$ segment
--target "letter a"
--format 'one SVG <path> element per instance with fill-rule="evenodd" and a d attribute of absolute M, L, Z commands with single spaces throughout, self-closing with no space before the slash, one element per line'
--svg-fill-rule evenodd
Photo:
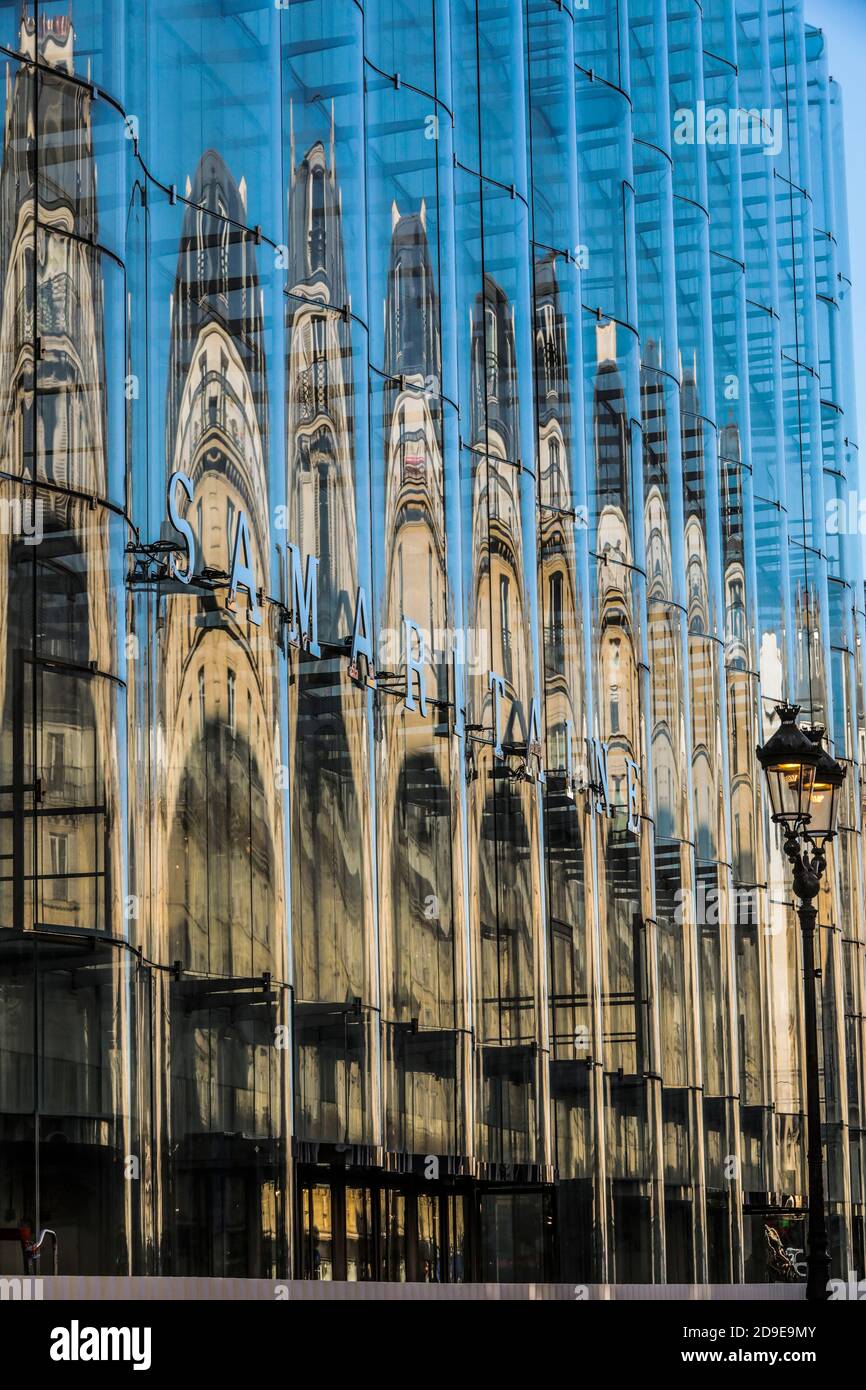
<path fill-rule="evenodd" d="M 248 526 L 245 515 L 242 511 L 238 513 L 234 544 L 229 594 L 229 604 L 235 604 L 238 587 L 245 587 L 249 595 L 249 620 L 259 627 L 262 621 L 255 586 L 255 578 L 250 561 L 250 553 L 251 547 Z"/>

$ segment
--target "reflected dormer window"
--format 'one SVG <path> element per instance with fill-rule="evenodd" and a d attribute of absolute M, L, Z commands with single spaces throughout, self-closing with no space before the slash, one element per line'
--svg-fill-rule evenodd
<path fill-rule="evenodd" d="M 196 214 L 196 280 L 200 286 L 204 287 L 206 280 L 206 272 L 204 230 L 204 212 L 200 207 Z"/>
<path fill-rule="evenodd" d="M 325 269 L 326 239 L 325 177 L 323 168 L 312 169 L 309 208 L 308 242 L 309 272 L 313 273 Z"/>
<path fill-rule="evenodd" d="M 398 374 L 402 369 L 402 333 L 403 311 L 403 270 L 402 261 L 398 257 L 394 267 L 393 288 L 394 292 L 393 329 L 396 348 L 396 360 L 395 364 Z"/>
<path fill-rule="evenodd" d="M 498 400 L 499 393 L 498 382 L 498 364 L 499 360 L 498 345 L 498 325 L 496 311 L 494 306 L 488 305 L 485 311 L 486 333 L 486 383 L 488 400 Z"/>
<path fill-rule="evenodd" d="M 219 257 L 219 272 L 218 291 L 224 298 L 228 300 L 229 288 L 229 257 L 230 235 L 231 228 L 227 219 L 222 226 L 220 234 Z M 225 217 L 226 213 L 224 208 L 220 206 L 220 214 Z"/>

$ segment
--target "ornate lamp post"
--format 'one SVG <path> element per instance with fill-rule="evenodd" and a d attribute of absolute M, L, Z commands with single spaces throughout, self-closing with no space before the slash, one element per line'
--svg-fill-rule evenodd
<path fill-rule="evenodd" d="M 823 746 L 823 729 L 817 726 L 805 732 L 796 723 L 799 707 L 785 704 L 775 707 L 781 724 L 766 745 L 757 747 L 757 756 L 767 777 L 773 821 L 784 827 L 784 851 L 793 868 L 793 886 L 797 899 L 803 946 L 805 1048 L 806 1052 L 807 1142 L 809 1226 L 807 1265 L 807 1300 L 827 1300 L 830 1271 L 823 1175 L 817 1019 L 815 987 L 815 932 L 818 911 L 814 904 L 826 866 L 826 846 L 835 834 L 840 792 L 847 769 L 839 765 Z"/>

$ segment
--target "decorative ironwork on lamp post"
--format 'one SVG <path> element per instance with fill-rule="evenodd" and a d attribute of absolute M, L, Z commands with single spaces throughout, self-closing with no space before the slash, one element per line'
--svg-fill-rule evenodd
<path fill-rule="evenodd" d="M 817 910 L 815 903 L 826 866 L 826 845 L 835 835 L 840 792 L 847 770 L 835 761 L 823 745 L 824 730 L 819 725 L 803 731 L 796 722 L 800 707 L 783 703 L 775 708 L 781 724 L 766 745 L 755 750 L 768 781 L 772 820 L 783 828 L 783 850 L 793 868 L 793 889 L 797 898 L 803 950 L 808 1192 L 807 1300 L 822 1301 L 828 1299 L 830 1266 L 824 1190 L 816 994 L 815 941 Z"/>

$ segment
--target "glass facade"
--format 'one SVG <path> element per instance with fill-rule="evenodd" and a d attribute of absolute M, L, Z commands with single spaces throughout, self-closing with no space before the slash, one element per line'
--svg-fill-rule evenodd
<path fill-rule="evenodd" d="M 864 1104 L 866 623 L 840 94 L 798 0 L 0 0 L 5 106 L 0 189 L 0 1198 L 2 1234 L 54 1232 L 62 1273 L 423 1281 L 764 1282 L 801 1268 L 807 1222 L 801 957 L 792 890 L 755 759 L 785 697 L 822 725 L 849 775 L 820 905 L 819 1013 L 827 1191 L 834 1274 L 864 1269 L 866 1132 Z M 11 1238 L 0 1242 L 0 1270 L 21 1266 Z"/>

